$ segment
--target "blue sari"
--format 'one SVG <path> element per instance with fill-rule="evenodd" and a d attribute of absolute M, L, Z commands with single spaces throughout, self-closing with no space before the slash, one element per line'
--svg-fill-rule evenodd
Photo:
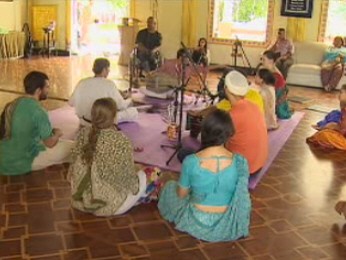
<path fill-rule="evenodd" d="M 163 218 L 170 222 L 175 223 L 176 229 L 189 234 L 199 239 L 210 242 L 225 241 L 231 241 L 248 236 L 249 231 L 251 204 L 248 188 L 249 171 L 246 159 L 240 155 L 235 154 L 232 161 L 235 165 L 238 176 L 236 179 L 234 192 L 227 209 L 224 213 L 208 213 L 200 210 L 195 207 L 196 199 L 191 194 L 182 199 L 177 196 L 177 189 L 179 184 L 175 181 L 171 181 L 167 183 L 161 193 L 158 205 L 159 211 Z"/>

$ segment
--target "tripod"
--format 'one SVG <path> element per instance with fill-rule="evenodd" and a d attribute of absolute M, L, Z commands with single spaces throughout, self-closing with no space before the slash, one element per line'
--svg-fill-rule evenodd
<path fill-rule="evenodd" d="M 234 68 L 237 68 L 237 60 L 239 53 L 243 59 L 243 63 L 245 63 L 244 60 L 245 57 L 246 65 L 250 68 L 248 69 L 252 70 L 252 67 L 248 58 L 246 54 L 242 45 L 242 43 L 237 37 L 234 43 L 232 48 L 232 52 L 233 60 Z"/>
<path fill-rule="evenodd" d="M 182 147 L 182 131 L 183 111 L 184 97 L 185 89 L 189 80 L 186 80 L 186 68 L 187 64 L 186 63 L 187 51 L 185 50 L 182 56 L 182 69 L 180 86 L 175 90 L 176 92 L 174 104 L 174 122 L 176 122 L 178 111 L 178 105 L 179 107 L 179 117 L 178 134 L 177 143 L 175 146 L 167 145 L 161 145 L 161 148 L 171 148 L 175 149 L 175 150 L 168 160 L 166 161 L 166 165 L 170 165 L 169 164 L 174 157 L 179 151 Z M 180 93 L 180 107 L 179 104 L 179 91 Z"/>

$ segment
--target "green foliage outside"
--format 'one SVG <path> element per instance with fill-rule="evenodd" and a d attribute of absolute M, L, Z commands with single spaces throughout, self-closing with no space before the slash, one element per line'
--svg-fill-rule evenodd
<path fill-rule="evenodd" d="M 108 0 L 108 2 L 110 2 L 115 8 L 120 9 L 126 8 L 129 4 L 129 0 Z"/>
<path fill-rule="evenodd" d="M 232 13 L 233 13 L 233 20 L 237 22 L 249 22 L 255 19 L 261 18 L 265 18 L 267 16 L 268 6 L 268 0 L 242 0 L 238 1 L 235 1 L 234 9 Z"/>

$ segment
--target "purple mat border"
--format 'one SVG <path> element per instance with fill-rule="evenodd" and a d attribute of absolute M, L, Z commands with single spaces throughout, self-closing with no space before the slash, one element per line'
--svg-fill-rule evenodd
<path fill-rule="evenodd" d="M 122 131 L 130 138 L 133 143 L 134 147 L 139 147 L 144 148 L 145 152 L 135 152 L 134 155 L 135 162 L 147 165 L 153 165 L 159 167 L 164 170 L 179 172 L 181 168 L 181 164 L 175 156 L 169 165 L 166 165 L 166 162 L 173 153 L 175 149 L 165 148 L 161 148 L 162 144 L 174 145 L 174 143 L 168 141 L 166 135 L 162 132 L 166 130 L 167 126 L 159 114 L 150 114 L 140 113 L 138 122 L 119 124 Z M 269 152 L 268 159 L 265 165 L 259 173 L 249 178 L 249 189 L 253 190 L 268 170 L 270 166 L 304 115 L 304 112 L 295 112 L 290 120 L 281 120 L 279 129 L 269 133 Z M 63 129 L 64 134 L 63 138 L 73 140 L 78 130 L 79 124 L 78 118 L 74 115 L 74 109 L 70 107 L 63 107 L 49 112 L 49 116 L 53 126 Z M 188 132 L 184 132 L 184 144 L 186 138 L 188 143 L 196 145 L 189 141 Z M 153 161 L 153 155 L 155 158 Z"/>
<path fill-rule="evenodd" d="M 276 157 L 299 123 L 304 116 L 305 112 L 295 112 L 292 117 L 288 120 L 283 120 L 279 121 L 280 125 L 280 129 L 273 131 L 269 133 L 269 153 L 267 162 L 259 173 L 253 176 L 250 176 L 249 183 L 249 189 L 253 190 L 257 185 L 262 178 L 267 172 Z M 281 145 L 277 145 L 278 142 Z"/>

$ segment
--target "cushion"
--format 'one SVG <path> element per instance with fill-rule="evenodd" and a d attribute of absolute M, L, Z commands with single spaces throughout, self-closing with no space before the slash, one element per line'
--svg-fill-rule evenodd
<path fill-rule="evenodd" d="M 169 99 L 173 97 L 174 93 L 174 89 L 169 89 L 168 91 L 159 93 L 146 88 L 145 86 L 139 88 L 140 92 L 144 94 L 146 96 L 161 99 Z"/>
<path fill-rule="evenodd" d="M 294 61 L 296 63 L 310 64 L 317 65 L 321 64 L 323 57 L 328 46 L 326 44 L 318 42 L 295 42 L 294 45 L 295 46 Z"/>
<path fill-rule="evenodd" d="M 315 75 L 320 76 L 321 71 L 321 67 L 319 65 L 303 64 L 294 64 L 290 67 L 289 72 L 291 73 L 298 74 L 302 74 Z"/>

